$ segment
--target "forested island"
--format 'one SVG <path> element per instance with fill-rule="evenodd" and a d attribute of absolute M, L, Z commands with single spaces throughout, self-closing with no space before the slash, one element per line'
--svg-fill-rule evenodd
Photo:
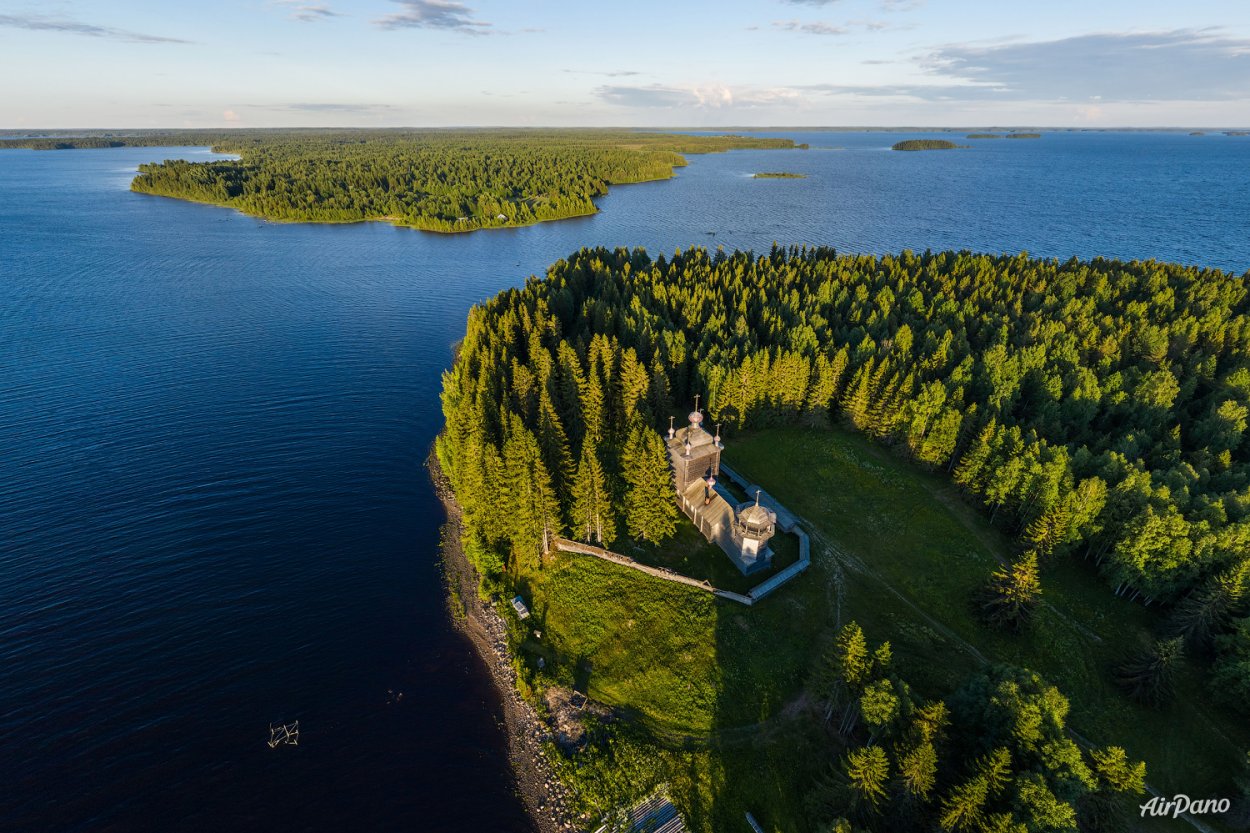
<path fill-rule="evenodd" d="M 1042 134 L 1038 133 L 1016 132 L 1018 133 L 1009 133 L 1005 135 L 1005 138 L 1012 139 L 1038 139 L 1042 137 Z"/>
<path fill-rule="evenodd" d="M 215 151 L 240 155 L 238 160 L 195 162 L 178 160 L 142 165 L 131 186 L 134 191 L 231 207 L 269 220 L 337 223 L 379 220 L 430 231 L 459 232 L 492 227 L 511 227 L 596 213 L 594 198 L 607 194 L 608 186 L 665 179 L 686 162 L 683 155 L 747 148 L 794 148 L 792 140 L 736 136 L 702 136 L 602 130 L 247 130 L 154 132 L 125 136 L 54 137 L 0 141 L 0 147 L 52 149 L 209 144 Z"/>
<path fill-rule="evenodd" d="M 950 252 L 875 257 L 776 246 L 765 255 L 694 250 L 653 258 L 641 250 L 584 250 L 474 310 L 442 394 L 446 425 L 436 455 L 460 506 L 458 545 L 478 573 L 482 598 L 523 596 L 534 616 L 522 621 L 504 604 L 521 694 L 564 721 L 547 752 L 586 820 L 599 819 L 663 788 L 697 832 L 741 829 L 746 811 L 777 831 L 1116 831 L 1136 822 L 1147 784 L 1165 792 L 1250 800 L 1250 556 L 1250 304 L 1246 276 L 1154 262 L 1049 260 Z M 660 434 L 698 395 L 726 441 L 726 461 L 782 498 L 812 530 L 813 566 L 808 575 L 752 608 L 584 556 L 547 550 L 550 535 L 572 536 L 646 558 L 676 541 L 695 547 L 702 538 L 672 507 Z M 591 700 L 575 720 L 554 705 L 575 688 Z"/>
<path fill-rule="evenodd" d="M 920 139 L 914 140 L 906 140 L 896 143 L 892 146 L 892 150 L 899 151 L 917 151 L 940 150 L 958 149 L 964 147 L 946 140 Z"/>
<path fill-rule="evenodd" d="M 801 179 L 806 178 L 806 174 L 791 172 L 758 172 L 753 174 L 753 178 L 762 179 Z"/>

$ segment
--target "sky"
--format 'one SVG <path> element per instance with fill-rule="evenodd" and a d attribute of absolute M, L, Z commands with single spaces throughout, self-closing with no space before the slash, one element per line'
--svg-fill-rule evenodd
<path fill-rule="evenodd" d="M 77 128 L 332 126 L 913 126 L 1250 127 L 1250 3 L 1245 0 L 1050 0 L 1042 4 L 1007 0 L 635 0 L 611 3 L 600 0 L 217 0 L 213 4 L 166 0 L 0 0 L 0 128 Z"/>

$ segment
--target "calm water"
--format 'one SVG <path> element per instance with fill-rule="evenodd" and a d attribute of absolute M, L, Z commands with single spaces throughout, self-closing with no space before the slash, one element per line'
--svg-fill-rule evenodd
<path fill-rule="evenodd" d="M 274 225 L 221 209 L 132 194 L 126 188 L 136 164 L 170 156 L 209 158 L 193 148 L 0 153 L 0 830 L 528 831 L 503 758 L 500 711 L 482 669 L 445 619 L 435 556 L 440 517 L 421 464 L 441 420 L 437 384 L 469 307 L 583 245 L 644 245 L 656 252 L 694 244 L 765 249 L 775 240 L 869 251 L 955 247 L 1057 256 L 1153 257 L 1244 271 L 1250 266 L 1250 139 L 1218 136 L 1058 134 L 1035 140 L 977 142 L 972 152 L 889 153 L 890 134 L 798 134 L 810 152 L 755 151 L 698 157 L 672 182 L 615 188 L 598 217 L 451 238 L 374 224 L 351 226 Z M 298 718 L 304 731 L 299 749 L 267 749 L 268 724 Z M 809 173 L 807 180 L 751 180 L 758 169 Z"/>

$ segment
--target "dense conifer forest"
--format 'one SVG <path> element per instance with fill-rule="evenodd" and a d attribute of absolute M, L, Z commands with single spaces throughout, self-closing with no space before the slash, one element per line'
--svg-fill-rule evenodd
<path fill-rule="evenodd" d="M 952 142 L 945 140 L 921 139 L 906 140 L 895 143 L 891 148 L 896 151 L 918 151 L 958 149 L 963 147 Z"/>
<path fill-rule="evenodd" d="M 764 255 L 695 249 L 653 259 L 641 250 L 584 250 L 471 312 L 455 364 L 444 377 L 446 427 L 436 450 L 464 512 L 464 548 L 490 590 L 507 590 L 541 569 L 544 536 L 560 533 L 610 546 L 622 537 L 661 539 L 672 532 L 671 518 L 647 515 L 666 482 L 662 445 L 646 438 L 699 394 L 726 434 L 783 425 L 846 425 L 952 479 L 1017 546 L 1017 561 L 987 576 L 984 592 L 973 600 L 991 629 L 1026 630 L 1056 559 L 1080 559 L 1102 588 L 1153 613 L 1156 642 L 1109 670 L 1127 696 L 1147 705 L 1169 699 L 1178 662 L 1198 664 L 1231 710 L 1250 708 L 1250 444 L 1244 439 L 1250 408 L 1250 303 L 1246 276 L 1155 262 L 1050 260 L 953 252 L 873 256 L 777 247 Z M 1080 749 L 1065 734 L 1066 700 L 1028 670 L 995 667 L 938 702 L 920 702 L 890 666 L 888 646 L 871 652 L 853 630 L 842 632 L 814 676 L 846 754 L 811 788 L 808 822 L 836 829 L 1057 830 L 1113 830 L 1125 821 L 1123 795 L 1140 793 L 1144 769 L 1115 747 Z"/>
<path fill-rule="evenodd" d="M 9 140 L 0 147 L 47 149 L 206 144 L 221 152 L 240 154 L 238 161 L 193 162 L 174 160 L 144 165 L 131 185 L 134 191 L 228 206 L 271 220 L 325 222 L 381 220 L 431 231 L 450 232 L 520 225 L 595 213 L 594 198 L 605 194 L 610 185 L 665 179 L 686 162 L 681 154 L 715 152 L 738 148 L 792 148 L 791 140 L 732 136 L 701 136 L 601 130 L 481 130 L 477 131 L 333 130 L 273 131 L 249 130 L 233 132 L 192 131 Z"/>

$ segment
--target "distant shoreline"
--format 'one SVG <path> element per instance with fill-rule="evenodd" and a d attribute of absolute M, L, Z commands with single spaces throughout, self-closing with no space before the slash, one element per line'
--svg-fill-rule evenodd
<path fill-rule="evenodd" d="M 452 234 L 495 228 L 519 228 L 550 221 L 590 216 L 600 212 L 596 201 L 616 186 L 673 179 L 691 155 L 739 149 L 796 149 L 793 140 L 763 137 L 654 133 L 600 129 L 564 130 L 537 132 L 489 130 L 467 132 L 242 130 L 233 132 L 146 132 L 131 136 L 105 134 L 1 140 L 0 149 L 23 148 L 45 150 L 172 146 L 207 146 L 213 151 L 237 154 L 236 160 L 200 162 L 180 156 L 141 165 L 130 183 L 130 191 L 237 209 L 243 214 L 273 222 L 303 222 L 335 225 L 362 222 L 386 222 L 398 227 Z"/>
<path fill-rule="evenodd" d="M 403 222 L 397 217 L 379 216 L 345 220 L 277 218 L 251 212 L 232 204 L 130 189 L 134 194 L 227 209 L 234 211 L 244 216 L 274 224 L 291 225 L 303 224 L 344 226 L 371 223 L 386 223 L 395 228 L 436 234 L 449 235 L 467 234 L 480 231 L 494 231 L 532 227 L 540 224 L 594 216 L 599 213 L 598 206 L 594 210 L 538 220 L 532 222 L 485 226 L 478 226 L 462 229 L 434 229 Z M 614 185 L 611 187 L 666 181 L 674 177 L 664 177 Z"/>

